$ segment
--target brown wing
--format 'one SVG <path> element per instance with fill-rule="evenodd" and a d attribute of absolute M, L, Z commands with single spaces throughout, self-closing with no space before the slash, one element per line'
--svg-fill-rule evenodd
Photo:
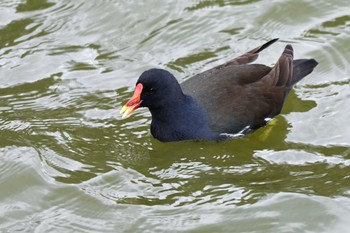
<path fill-rule="evenodd" d="M 232 65 L 237 65 L 246 64 L 250 63 L 254 61 L 258 58 L 259 52 L 260 52 L 268 47 L 274 43 L 279 39 L 277 38 L 272 40 L 271 40 L 262 45 L 239 56 L 223 64 L 216 67 L 216 68 L 220 68 Z"/>

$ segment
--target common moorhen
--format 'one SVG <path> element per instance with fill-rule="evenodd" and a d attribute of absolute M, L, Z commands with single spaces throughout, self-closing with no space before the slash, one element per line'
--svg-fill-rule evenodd
<path fill-rule="evenodd" d="M 163 142 L 186 140 L 221 140 L 239 135 L 243 135 L 265 125 L 269 120 L 280 113 L 287 95 L 295 83 L 313 71 L 314 67 L 318 64 L 314 59 L 303 59 L 293 60 L 293 49 L 291 45 L 287 45 L 273 68 L 260 64 L 248 64 L 258 58 L 258 53 L 278 40 L 274 39 L 236 58 L 186 80 L 180 85 L 174 76 L 168 71 L 161 69 L 151 69 L 142 73 L 137 82 L 133 96 L 124 106 L 121 110 L 124 118 L 130 114 L 139 107 L 148 107 L 152 115 L 151 132 L 154 137 Z"/>

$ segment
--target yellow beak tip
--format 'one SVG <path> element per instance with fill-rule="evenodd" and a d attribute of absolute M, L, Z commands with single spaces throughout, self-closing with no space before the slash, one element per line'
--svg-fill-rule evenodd
<path fill-rule="evenodd" d="M 124 119 L 128 117 L 134 110 L 133 108 L 125 105 L 125 107 L 124 105 L 120 111 L 120 114 L 124 114 L 122 116 L 122 119 Z"/>
<path fill-rule="evenodd" d="M 120 114 L 123 114 L 128 108 L 128 107 L 124 105 L 121 109 L 120 112 Z"/>

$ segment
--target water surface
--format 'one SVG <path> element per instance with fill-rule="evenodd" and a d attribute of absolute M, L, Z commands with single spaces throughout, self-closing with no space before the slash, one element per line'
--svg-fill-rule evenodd
<path fill-rule="evenodd" d="M 263 1 L 183 1 L 53 0 L 3 0 L 0 6 L 0 232 L 288 232 L 347 232 L 350 227 L 350 133 L 349 129 L 350 109 L 350 11 L 347 0 L 323 1 L 291 0 Z M 290 94 L 281 115 L 265 127 L 245 137 L 222 143 L 195 142 L 159 143 L 149 133 L 150 115 L 146 110 L 138 110 L 132 117 L 122 120 L 118 111 L 132 93 L 136 81 L 141 72 L 153 66 L 168 69 L 181 81 L 262 44 L 273 37 L 281 40 L 262 53 L 257 62 L 273 65 L 287 43 L 293 44 L 296 58 L 314 57 L 320 64 L 313 73 L 296 85 Z"/>

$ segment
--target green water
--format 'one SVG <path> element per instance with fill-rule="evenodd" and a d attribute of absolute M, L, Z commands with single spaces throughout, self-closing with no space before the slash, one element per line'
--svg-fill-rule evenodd
<path fill-rule="evenodd" d="M 350 10 L 348 0 L 322 1 L 293 0 L 261 1 L 189 1 L 51 0 L 1 0 L 0 8 L 0 232 L 350 232 L 350 85 Z M 257 62 L 273 66 L 287 43 L 292 43 L 296 58 L 314 58 L 320 63 L 314 72 L 298 84 L 290 94 L 282 113 L 267 126 L 245 137 L 222 143 L 204 142 L 181 142 L 164 144 L 153 139 L 149 132 L 150 114 L 145 110 L 138 110 L 129 118 L 122 120 L 118 111 L 131 95 L 136 81 L 141 72 L 152 67 L 169 69 L 180 81 L 228 60 L 277 36 L 281 40 L 263 52 Z"/>

